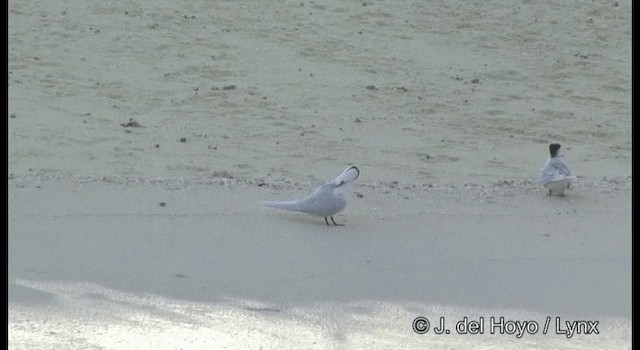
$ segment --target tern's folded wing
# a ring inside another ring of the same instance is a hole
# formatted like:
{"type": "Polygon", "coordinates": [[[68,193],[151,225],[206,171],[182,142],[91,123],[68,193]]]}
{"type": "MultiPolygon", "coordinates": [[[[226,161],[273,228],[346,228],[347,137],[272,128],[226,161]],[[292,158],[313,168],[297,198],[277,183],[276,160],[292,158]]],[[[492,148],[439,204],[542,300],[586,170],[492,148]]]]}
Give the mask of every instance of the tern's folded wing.
{"type": "Polygon", "coordinates": [[[303,211],[303,209],[301,205],[299,200],[295,200],[293,201],[267,201],[266,200],[265,205],[275,208],[293,211],[303,211]]]}

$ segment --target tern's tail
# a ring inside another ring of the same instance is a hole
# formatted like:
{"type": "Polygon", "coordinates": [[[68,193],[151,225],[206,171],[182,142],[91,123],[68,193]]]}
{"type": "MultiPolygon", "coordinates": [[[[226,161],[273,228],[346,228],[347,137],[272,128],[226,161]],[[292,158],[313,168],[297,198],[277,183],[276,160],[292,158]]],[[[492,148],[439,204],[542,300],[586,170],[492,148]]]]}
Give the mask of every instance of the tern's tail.
{"type": "Polygon", "coordinates": [[[302,211],[301,205],[300,204],[298,200],[294,200],[296,201],[267,201],[266,200],[265,205],[275,208],[293,211],[302,211]]]}

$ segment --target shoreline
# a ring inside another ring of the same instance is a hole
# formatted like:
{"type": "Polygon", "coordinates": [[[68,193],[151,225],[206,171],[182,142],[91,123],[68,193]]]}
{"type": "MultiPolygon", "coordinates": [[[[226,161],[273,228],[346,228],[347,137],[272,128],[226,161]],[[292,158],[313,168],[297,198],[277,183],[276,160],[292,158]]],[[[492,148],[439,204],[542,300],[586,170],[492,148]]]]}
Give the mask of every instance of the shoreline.
{"type": "MultiPolygon", "coordinates": [[[[17,175],[10,173],[8,178],[9,186],[14,186],[41,181],[62,181],[66,183],[79,183],[102,182],[125,185],[139,185],[167,186],[178,189],[194,185],[212,185],[239,186],[247,188],[260,187],[282,190],[312,190],[329,180],[303,181],[281,177],[267,180],[263,178],[253,179],[240,179],[232,177],[218,177],[214,176],[185,178],[181,177],[145,177],[121,175],[101,175],[77,176],[70,173],[40,172],[32,172],[25,175],[17,175]]],[[[449,192],[458,189],[488,191],[499,189],[511,189],[515,192],[545,191],[536,178],[507,179],[489,182],[466,182],[457,184],[432,182],[416,183],[393,181],[364,181],[360,179],[353,184],[354,188],[364,188],[383,191],[394,190],[423,190],[449,192]]],[[[632,190],[632,175],[611,177],[593,178],[577,176],[572,189],[581,191],[597,189],[616,192],[632,190]]]]}
{"type": "Polygon", "coordinates": [[[542,188],[519,191],[496,185],[486,186],[382,187],[367,183],[354,187],[348,208],[336,218],[344,227],[328,227],[323,220],[302,214],[283,212],[262,206],[261,200],[300,196],[313,186],[306,183],[283,183],[261,186],[225,179],[37,178],[15,178],[9,182],[9,331],[12,347],[118,348],[123,344],[145,348],[206,347],[213,344],[241,348],[277,343],[286,348],[321,348],[404,345],[408,348],[448,349],[453,343],[460,347],[487,345],[506,349],[537,348],[571,349],[577,347],[626,348],[631,336],[631,180],[617,188],[613,182],[596,182],[585,188],[577,187],[564,198],[546,196],[542,188]],[[494,316],[544,323],[546,317],[599,322],[599,335],[526,334],[522,339],[511,335],[416,335],[410,325],[416,316],[445,317],[452,328],[454,321],[494,316]]]}

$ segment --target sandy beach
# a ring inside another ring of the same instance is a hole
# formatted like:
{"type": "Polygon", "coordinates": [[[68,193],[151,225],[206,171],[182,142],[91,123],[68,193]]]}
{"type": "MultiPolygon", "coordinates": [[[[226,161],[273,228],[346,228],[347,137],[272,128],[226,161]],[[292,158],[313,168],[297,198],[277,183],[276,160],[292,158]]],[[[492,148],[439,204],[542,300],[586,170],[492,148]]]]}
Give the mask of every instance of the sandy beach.
{"type": "Polygon", "coordinates": [[[330,1],[115,2],[9,2],[9,283],[9,348],[14,349],[223,349],[356,349],[360,348],[503,349],[631,349],[631,1],[567,2],[500,1],[450,2],[330,1]],[[328,228],[322,219],[263,207],[263,200],[301,198],[352,163],[361,168],[347,210],[335,218],[346,226],[328,228]],[[559,142],[578,180],[565,197],[547,197],[536,178],[553,140],[559,142]],[[537,326],[524,335],[491,333],[491,316],[537,326]],[[461,334],[455,324],[465,318],[486,323],[482,334],[461,334]],[[597,326],[597,334],[565,334],[568,320],[597,326]],[[427,334],[416,334],[411,325],[418,316],[431,320],[427,334]],[[434,334],[441,316],[451,333],[434,334]]]}

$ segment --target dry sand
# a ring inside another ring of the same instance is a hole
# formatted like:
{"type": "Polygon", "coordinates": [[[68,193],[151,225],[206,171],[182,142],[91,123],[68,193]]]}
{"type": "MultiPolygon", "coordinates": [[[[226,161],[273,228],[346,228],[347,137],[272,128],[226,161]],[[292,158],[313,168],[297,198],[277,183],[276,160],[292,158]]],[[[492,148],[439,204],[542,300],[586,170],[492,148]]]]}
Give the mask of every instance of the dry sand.
{"type": "Polygon", "coordinates": [[[371,348],[628,349],[631,345],[631,1],[561,2],[508,1],[446,2],[334,1],[295,1],[146,2],[50,1],[9,2],[9,348],[371,348]],[[297,198],[337,174],[351,163],[362,170],[349,209],[337,217],[346,227],[326,227],[323,220],[263,208],[261,200],[297,198]],[[535,181],[551,141],[560,141],[578,181],[566,198],[547,197],[535,181]],[[459,335],[453,325],[464,316],[538,321],[541,330],[535,335],[459,335]],[[572,336],[541,333],[546,317],[598,321],[600,334],[572,336]],[[414,334],[410,325],[416,316],[447,319],[450,335],[414,334]],[[132,120],[143,127],[125,127],[132,120]]]}

